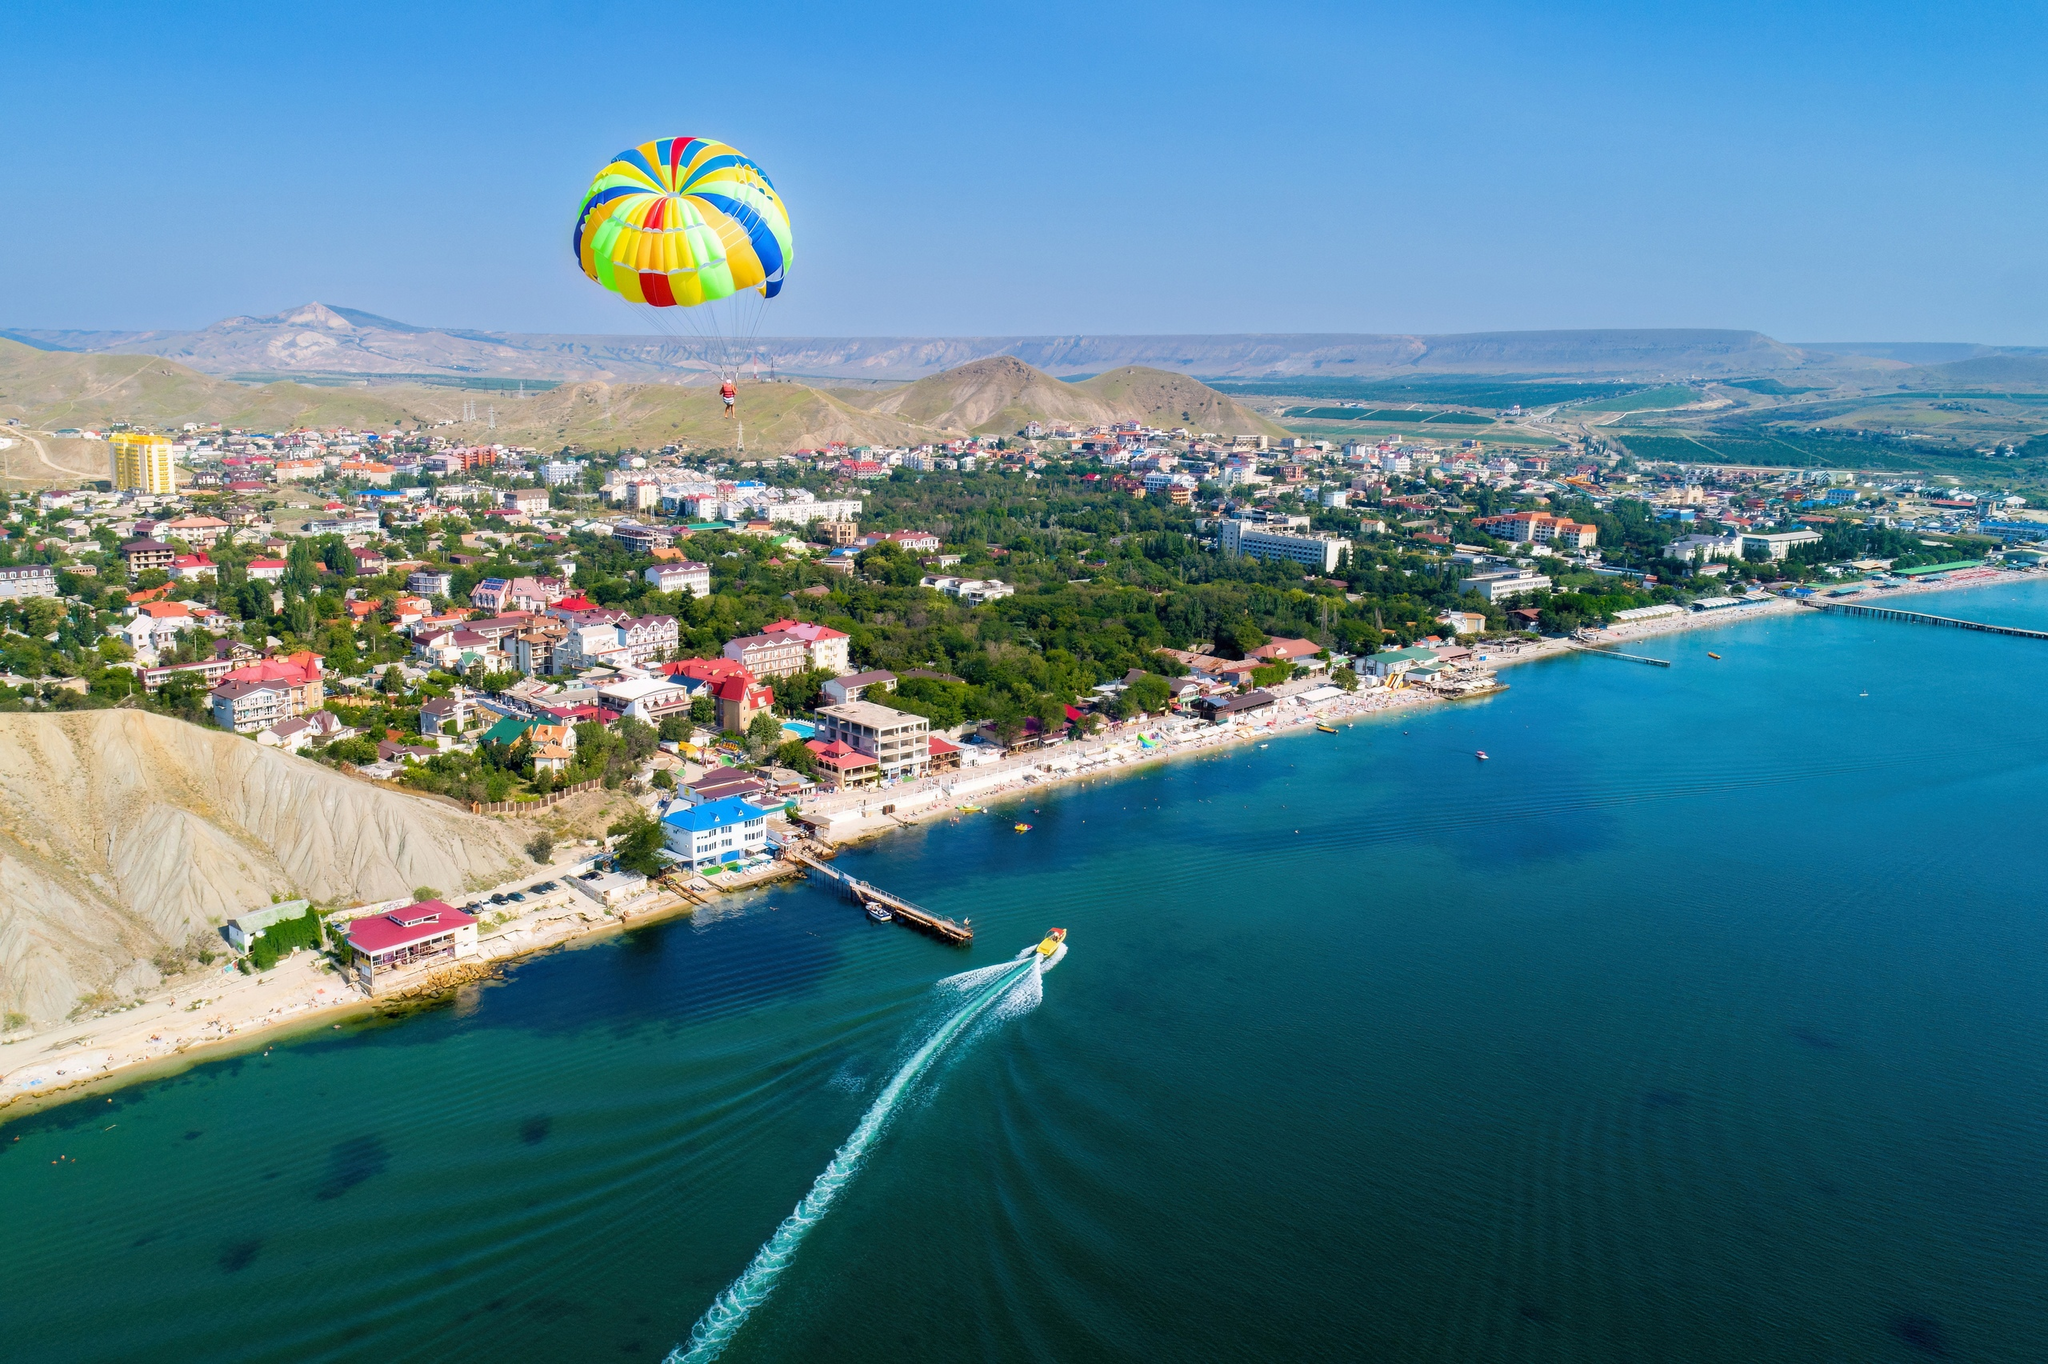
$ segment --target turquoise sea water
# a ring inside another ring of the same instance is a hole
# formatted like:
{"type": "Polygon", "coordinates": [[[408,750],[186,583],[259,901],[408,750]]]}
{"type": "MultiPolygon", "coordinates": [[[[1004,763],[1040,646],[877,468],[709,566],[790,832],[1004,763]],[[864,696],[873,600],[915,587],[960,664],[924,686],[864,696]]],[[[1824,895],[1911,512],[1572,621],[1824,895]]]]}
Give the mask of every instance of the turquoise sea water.
{"type": "MultiPolygon", "coordinates": [[[[847,853],[840,865],[977,927],[968,953],[883,925],[809,884],[529,962],[440,1011],[320,1033],[0,1125],[0,1355],[10,1360],[659,1360],[794,1208],[905,1059],[955,1005],[933,982],[1005,959],[1058,923],[1073,945],[1034,1008],[975,1023],[915,1088],[724,1356],[727,1360],[1084,1360],[2035,1361],[2048,1356],[2048,925],[2042,888],[2048,644],[1808,615],[1668,637],[1643,646],[1673,669],[1578,657],[1508,670],[1508,693],[1059,790],[847,853]]],[[[1950,593],[1923,606],[2048,628],[2048,586],[1950,593]]]]}

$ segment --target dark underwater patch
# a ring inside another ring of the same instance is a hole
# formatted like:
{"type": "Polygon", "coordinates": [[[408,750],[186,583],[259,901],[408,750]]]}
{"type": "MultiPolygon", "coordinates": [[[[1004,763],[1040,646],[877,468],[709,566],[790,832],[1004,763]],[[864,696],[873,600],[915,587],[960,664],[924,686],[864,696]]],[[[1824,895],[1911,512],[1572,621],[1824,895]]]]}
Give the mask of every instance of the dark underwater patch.
{"type": "Polygon", "coordinates": [[[356,1186],[385,1171],[388,1166],[388,1150],[384,1142],[376,1136],[362,1136],[336,1144],[330,1151],[328,1172],[316,1188],[316,1200],[325,1201],[337,1198],[356,1186]]]}
{"type": "Polygon", "coordinates": [[[541,1115],[527,1119],[520,1124],[519,1135],[524,1144],[538,1145],[549,1136],[552,1126],[552,1116],[541,1115]]]}
{"type": "Polygon", "coordinates": [[[257,1257],[262,1245],[262,1238],[249,1238],[226,1244],[217,1257],[217,1263],[222,1272],[233,1273],[246,1269],[257,1257]]]}
{"type": "Polygon", "coordinates": [[[1893,1318],[1889,1327],[1891,1334],[1910,1347],[1931,1357],[1946,1357],[1948,1353],[1944,1330],[1938,1320],[1923,1314],[1905,1313],[1893,1318]]]}

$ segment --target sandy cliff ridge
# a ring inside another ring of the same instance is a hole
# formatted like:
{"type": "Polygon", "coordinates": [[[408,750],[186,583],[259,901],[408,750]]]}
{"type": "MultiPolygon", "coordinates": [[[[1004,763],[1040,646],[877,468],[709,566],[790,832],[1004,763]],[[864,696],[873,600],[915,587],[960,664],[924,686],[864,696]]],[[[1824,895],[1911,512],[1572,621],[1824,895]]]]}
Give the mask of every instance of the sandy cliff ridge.
{"type": "Polygon", "coordinates": [[[220,946],[216,928],[227,918],[283,895],[332,904],[390,899],[427,884],[449,893],[507,878],[522,864],[517,830],[440,803],[389,792],[248,741],[145,712],[116,710],[49,715],[0,715],[0,1007],[42,1023],[62,1018],[84,998],[129,995],[158,983],[153,956],[188,943],[220,946]]]}

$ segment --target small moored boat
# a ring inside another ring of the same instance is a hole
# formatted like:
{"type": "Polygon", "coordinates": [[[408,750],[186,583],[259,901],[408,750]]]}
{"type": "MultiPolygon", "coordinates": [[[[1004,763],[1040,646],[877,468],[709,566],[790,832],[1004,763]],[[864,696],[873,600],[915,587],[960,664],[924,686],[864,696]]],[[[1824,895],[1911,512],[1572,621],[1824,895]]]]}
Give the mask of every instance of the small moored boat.
{"type": "Polygon", "coordinates": [[[1013,831],[1021,833],[1032,831],[1033,826],[1028,823],[1019,822],[1013,825],[1013,831]]]}
{"type": "Polygon", "coordinates": [[[869,901],[866,906],[867,915],[872,920],[879,923],[887,923],[893,921],[893,915],[889,909],[877,902],[869,901]]]}
{"type": "Polygon", "coordinates": [[[1706,656],[1711,659],[1720,660],[1722,656],[1717,653],[1709,651],[1706,656]]]}
{"type": "Polygon", "coordinates": [[[1335,727],[1323,722],[1318,722],[1316,726],[1317,730],[1323,733],[1334,734],[1338,732],[1335,727]]]}
{"type": "Polygon", "coordinates": [[[1488,760],[1488,754],[1483,750],[1478,750],[1475,754],[1476,759],[1482,761],[1488,760]]]}

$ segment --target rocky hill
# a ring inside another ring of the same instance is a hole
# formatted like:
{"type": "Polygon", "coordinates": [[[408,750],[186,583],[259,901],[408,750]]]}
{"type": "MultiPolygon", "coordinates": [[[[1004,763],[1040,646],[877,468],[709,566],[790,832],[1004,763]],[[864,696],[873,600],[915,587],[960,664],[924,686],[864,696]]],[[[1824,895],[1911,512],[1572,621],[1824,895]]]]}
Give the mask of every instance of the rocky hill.
{"type": "MultiPolygon", "coordinates": [[[[296,425],[390,427],[459,417],[470,402],[477,419],[449,430],[456,438],[541,446],[654,447],[677,441],[702,448],[729,446],[737,436],[711,389],[699,384],[578,382],[526,393],[478,395],[414,383],[339,388],[285,381],[257,385],[227,381],[155,356],[49,352],[0,339],[0,412],[43,431],[129,421],[168,429],[195,420],[257,430],[284,430],[296,425]]],[[[1120,370],[1077,384],[1064,383],[1013,358],[996,356],[892,389],[828,389],[792,382],[745,382],[742,406],[748,448],[765,451],[820,448],[828,443],[903,444],[978,432],[1015,432],[1030,420],[1101,422],[1129,420],[1219,432],[1280,434],[1279,428],[1188,376],[1138,367],[1120,370]]]]}
{"type": "Polygon", "coordinates": [[[1285,434],[1279,427],[1186,375],[1131,366],[1076,384],[1065,383],[1013,357],[1001,356],[972,362],[871,397],[865,404],[869,411],[897,416],[920,426],[951,433],[1010,434],[1031,420],[1102,424],[1123,420],[1225,434],[1285,434]]]}
{"type": "Polygon", "coordinates": [[[343,904],[396,898],[427,884],[450,894],[512,876],[523,863],[516,829],[445,804],[390,792],[242,739],[140,711],[114,710],[47,715],[0,715],[0,1009],[27,1014],[37,1024],[61,1019],[83,999],[127,996],[157,983],[153,957],[191,945],[219,946],[217,929],[226,919],[279,897],[343,904]]]}

